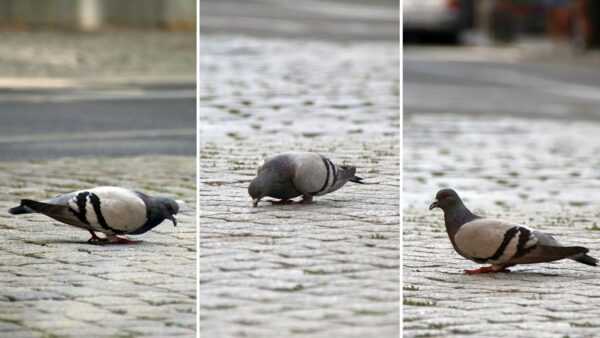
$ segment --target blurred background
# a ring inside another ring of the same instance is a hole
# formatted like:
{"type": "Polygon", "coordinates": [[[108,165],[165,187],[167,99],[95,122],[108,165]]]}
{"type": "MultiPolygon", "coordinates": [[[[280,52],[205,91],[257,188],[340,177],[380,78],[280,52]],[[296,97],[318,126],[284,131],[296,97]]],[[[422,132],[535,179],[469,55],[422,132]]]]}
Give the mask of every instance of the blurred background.
{"type": "Polygon", "coordinates": [[[200,69],[201,73],[200,88],[200,114],[202,139],[209,141],[219,138],[234,140],[246,140],[293,138],[301,139],[310,134],[316,139],[357,132],[367,134],[397,133],[399,84],[399,2],[395,0],[376,0],[367,2],[355,0],[202,0],[200,14],[200,69]],[[338,128],[332,129],[330,123],[335,123],[338,128]]]}
{"type": "Polygon", "coordinates": [[[403,4],[404,14],[404,37],[408,43],[418,42],[477,43],[513,43],[525,38],[549,39],[554,43],[565,43],[576,49],[592,49],[600,47],[600,3],[592,0],[437,0],[431,1],[405,0],[403,4]]]}
{"type": "Polygon", "coordinates": [[[125,156],[149,154],[184,155],[195,156],[196,0],[138,0],[126,1],[104,0],[0,0],[0,118],[0,160],[35,160],[68,156],[125,156]]]}
{"type": "Polygon", "coordinates": [[[367,2],[360,0],[303,0],[299,1],[289,0],[201,0],[200,29],[202,35],[227,34],[269,37],[306,38],[350,41],[355,40],[398,40],[399,36],[398,20],[399,16],[399,0],[372,0],[367,2]]]}

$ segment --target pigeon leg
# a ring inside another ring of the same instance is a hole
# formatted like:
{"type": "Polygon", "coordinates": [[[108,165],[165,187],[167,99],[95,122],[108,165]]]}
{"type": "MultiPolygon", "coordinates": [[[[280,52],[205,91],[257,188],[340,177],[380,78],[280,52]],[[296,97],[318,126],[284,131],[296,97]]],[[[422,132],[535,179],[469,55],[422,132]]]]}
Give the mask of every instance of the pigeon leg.
{"type": "Polygon", "coordinates": [[[301,200],[296,202],[292,202],[295,204],[311,204],[313,199],[313,197],[311,196],[303,196],[301,200]]]}
{"type": "Polygon", "coordinates": [[[269,202],[273,204],[274,205],[284,205],[291,204],[294,202],[290,200],[283,200],[283,199],[278,201],[274,200],[266,200],[266,202],[269,202]]]}
{"type": "Polygon", "coordinates": [[[466,274],[471,275],[483,273],[491,273],[496,272],[491,265],[488,267],[482,267],[478,269],[470,270],[464,270],[464,271],[466,274]]]}
{"type": "Polygon", "coordinates": [[[503,265],[501,269],[496,272],[501,272],[508,273],[512,270],[510,270],[507,268],[512,266],[514,265],[503,265]]]}
{"type": "Polygon", "coordinates": [[[503,272],[507,273],[511,271],[507,268],[512,265],[505,265],[498,269],[493,266],[485,267],[473,270],[464,270],[465,274],[471,275],[483,273],[492,273],[503,272]]]}
{"type": "Polygon", "coordinates": [[[135,240],[130,240],[126,238],[116,236],[111,242],[111,243],[116,244],[137,244],[142,242],[143,241],[135,240]]]}
{"type": "Polygon", "coordinates": [[[106,238],[101,238],[96,235],[92,230],[89,230],[89,231],[92,236],[87,242],[90,244],[95,244],[104,243],[108,241],[108,239],[106,238]]]}

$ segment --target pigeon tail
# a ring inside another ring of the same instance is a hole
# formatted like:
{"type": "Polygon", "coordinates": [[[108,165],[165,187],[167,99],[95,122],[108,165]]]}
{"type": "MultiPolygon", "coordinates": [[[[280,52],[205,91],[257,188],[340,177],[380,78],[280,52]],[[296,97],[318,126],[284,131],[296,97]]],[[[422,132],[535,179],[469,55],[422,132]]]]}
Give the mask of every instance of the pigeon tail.
{"type": "Polygon", "coordinates": [[[14,207],[8,210],[9,213],[15,215],[23,214],[34,213],[34,211],[30,208],[26,206],[22,205],[19,206],[15,207],[14,207]]]}
{"type": "Polygon", "coordinates": [[[353,176],[348,180],[351,182],[361,184],[365,184],[365,183],[361,181],[364,180],[360,177],[353,175],[355,176],[353,176]]]}
{"type": "Polygon", "coordinates": [[[598,264],[598,260],[584,253],[573,257],[572,259],[583,264],[589,265],[592,266],[597,266],[598,264]]]}

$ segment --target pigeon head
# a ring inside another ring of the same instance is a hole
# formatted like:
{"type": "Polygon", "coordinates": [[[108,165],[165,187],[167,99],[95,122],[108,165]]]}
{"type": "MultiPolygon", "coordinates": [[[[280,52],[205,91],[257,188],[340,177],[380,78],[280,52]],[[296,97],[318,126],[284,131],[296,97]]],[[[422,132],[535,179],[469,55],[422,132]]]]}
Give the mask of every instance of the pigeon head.
{"type": "Polygon", "coordinates": [[[266,188],[266,179],[265,175],[259,175],[254,179],[253,179],[248,188],[248,192],[252,199],[253,203],[253,207],[257,207],[258,203],[263,197],[267,196],[268,192],[266,188]]]}
{"type": "Polygon", "coordinates": [[[443,189],[438,191],[434,200],[429,207],[429,211],[435,208],[439,208],[445,211],[449,210],[457,206],[462,204],[461,199],[455,191],[451,189],[443,189]]]}
{"type": "Polygon", "coordinates": [[[178,203],[174,200],[170,198],[164,197],[158,197],[156,200],[158,206],[161,212],[162,216],[166,219],[170,219],[173,223],[176,227],[177,223],[175,216],[179,212],[179,207],[178,203]]]}
{"type": "Polygon", "coordinates": [[[253,207],[257,207],[259,201],[264,197],[269,196],[273,197],[271,194],[281,189],[285,181],[282,180],[281,176],[274,172],[270,170],[265,170],[262,172],[253,179],[248,188],[248,192],[252,199],[253,203],[253,207]]]}

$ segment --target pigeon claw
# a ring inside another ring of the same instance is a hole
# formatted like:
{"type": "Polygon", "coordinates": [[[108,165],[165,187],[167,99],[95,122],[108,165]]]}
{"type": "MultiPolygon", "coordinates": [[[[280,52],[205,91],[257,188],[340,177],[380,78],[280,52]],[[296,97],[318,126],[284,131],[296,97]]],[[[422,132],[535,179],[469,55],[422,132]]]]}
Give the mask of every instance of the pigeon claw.
{"type": "Polygon", "coordinates": [[[292,204],[302,204],[304,205],[313,203],[312,202],[312,200],[311,200],[301,199],[303,200],[296,201],[292,201],[292,204]]]}
{"type": "Polygon", "coordinates": [[[274,200],[266,200],[266,202],[269,202],[274,205],[285,205],[292,204],[295,203],[291,200],[278,200],[280,201],[274,200]]]}
{"type": "Polygon", "coordinates": [[[274,205],[281,205],[300,204],[311,204],[312,202],[312,198],[304,198],[298,201],[290,200],[278,200],[280,201],[272,200],[267,200],[267,202],[269,202],[273,204],[274,205]]]}
{"type": "Polygon", "coordinates": [[[88,239],[87,243],[92,244],[97,244],[106,243],[108,242],[108,238],[104,237],[105,238],[98,237],[92,230],[89,231],[92,237],[89,239],[88,239]]]}
{"type": "Polygon", "coordinates": [[[299,201],[294,203],[297,204],[311,204],[313,200],[313,197],[311,196],[303,196],[303,198],[299,201]]]}
{"type": "Polygon", "coordinates": [[[494,269],[493,265],[488,267],[483,267],[478,269],[470,270],[464,270],[465,274],[472,275],[484,273],[495,273],[502,272],[507,273],[511,271],[505,267],[504,267],[500,269],[494,269]]]}
{"type": "Polygon", "coordinates": [[[108,237],[98,237],[92,230],[89,231],[92,236],[87,242],[90,244],[134,244],[139,243],[142,241],[132,240],[116,236],[110,238],[108,237]]]}
{"type": "Polygon", "coordinates": [[[470,270],[464,270],[465,273],[469,275],[479,274],[484,273],[493,273],[495,272],[491,266],[489,267],[483,267],[478,269],[470,270]]]}
{"type": "Polygon", "coordinates": [[[143,241],[135,240],[130,240],[126,238],[120,237],[117,236],[111,243],[116,244],[137,244],[142,242],[143,241]]]}
{"type": "Polygon", "coordinates": [[[89,239],[88,239],[87,243],[92,244],[98,244],[107,243],[108,241],[108,239],[107,238],[93,237],[89,239]]]}

